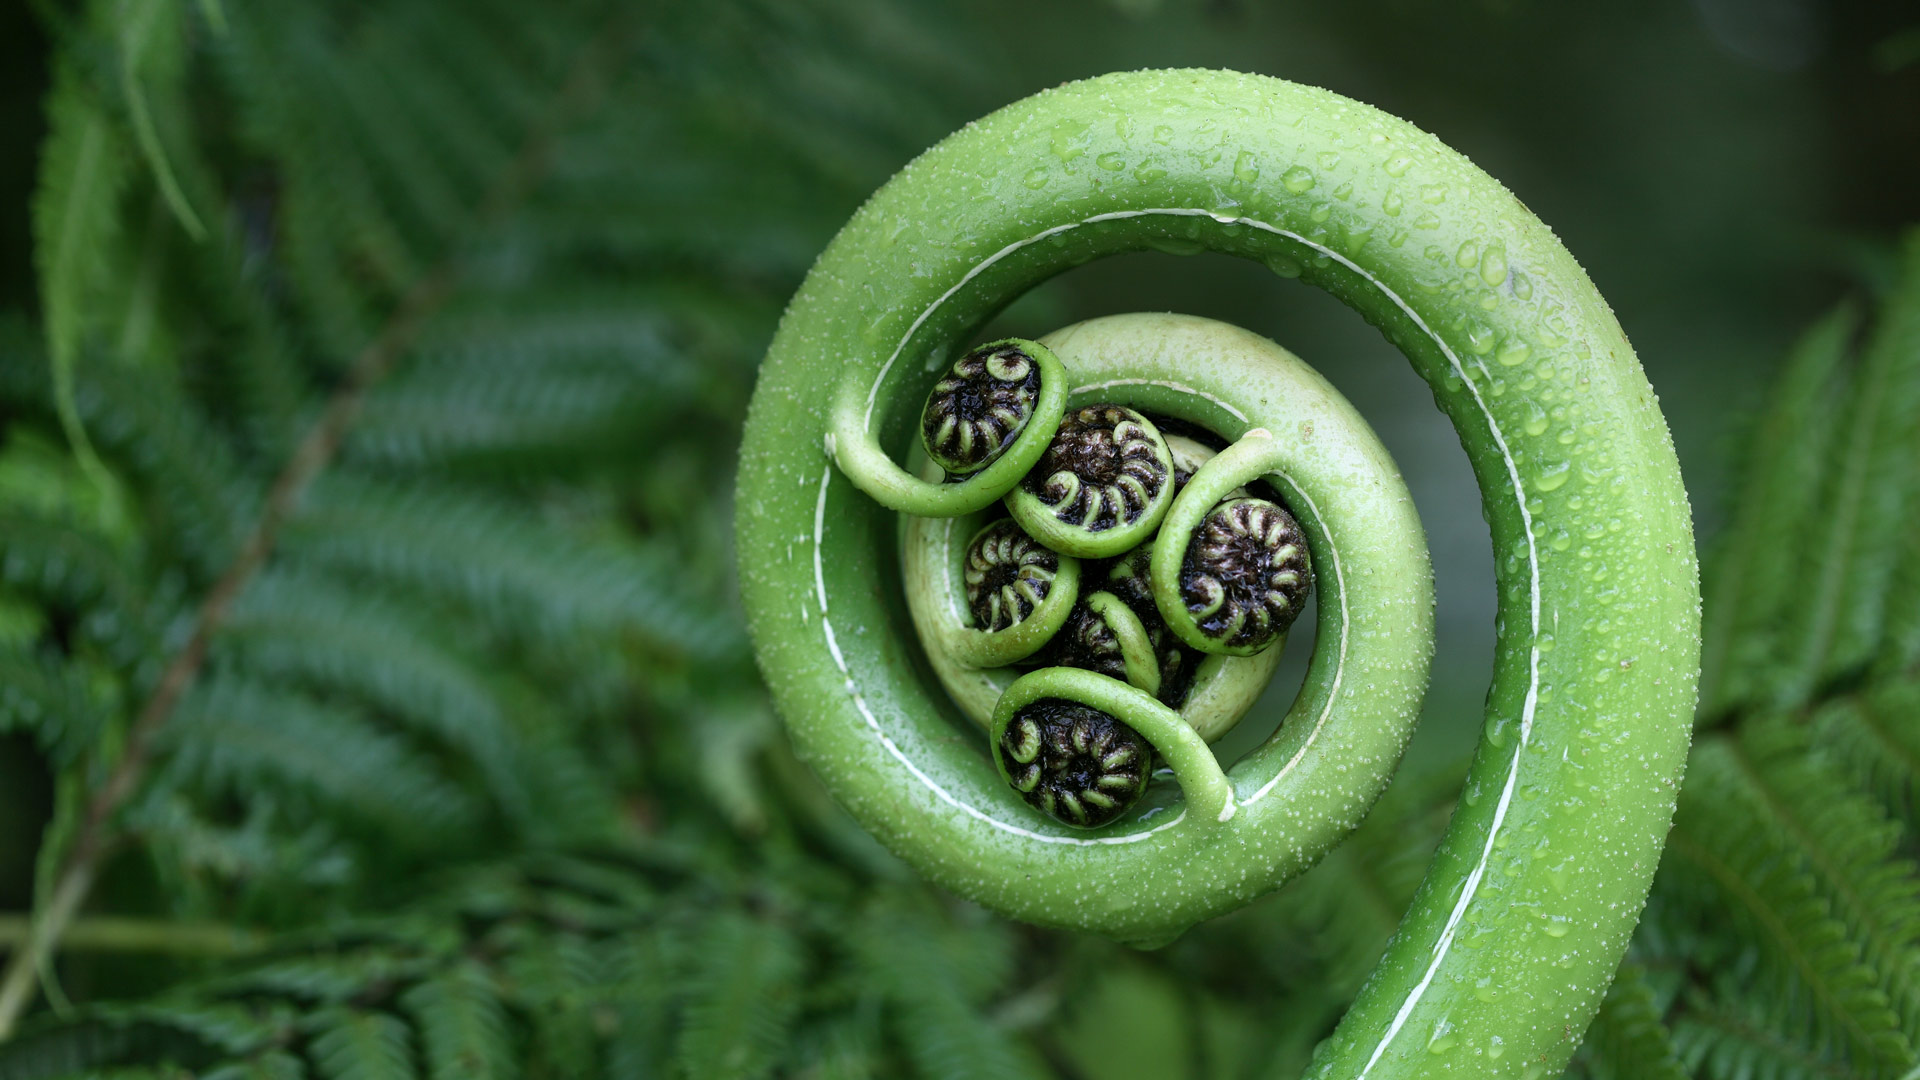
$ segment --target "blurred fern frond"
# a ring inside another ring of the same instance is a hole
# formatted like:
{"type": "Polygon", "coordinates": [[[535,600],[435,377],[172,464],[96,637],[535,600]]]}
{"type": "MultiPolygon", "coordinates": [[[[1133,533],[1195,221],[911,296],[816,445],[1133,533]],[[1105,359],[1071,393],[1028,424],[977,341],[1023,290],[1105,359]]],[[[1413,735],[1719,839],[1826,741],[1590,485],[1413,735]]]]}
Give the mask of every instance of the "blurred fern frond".
{"type": "MultiPolygon", "coordinates": [[[[41,836],[35,921],[0,982],[0,1032],[33,1000],[50,949],[100,880],[136,912],[286,926],[406,895],[411,875],[536,848],[629,841],[661,824],[621,796],[652,768],[647,721],[661,710],[752,692],[725,545],[728,456],[753,362],[792,283],[835,225],[898,158],[954,122],[931,96],[868,94],[915,54],[914,79],[960,71],[915,23],[872,19],[858,2],[645,16],[596,0],[552,4],[534,21],[501,4],[219,4],[101,0],[61,27],[34,221],[42,304],[39,329],[0,319],[0,533],[0,669],[8,674],[0,721],[55,774],[60,795],[41,836]],[[764,43],[777,32],[819,51],[767,66],[764,43]],[[803,192],[767,177],[806,176],[803,192]]],[[[400,1035],[388,1021],[342,1010],[313,1035],[327,1071],[381,1075],[400,1035]]],[[[446,981],[415,999],[470,1002],[470,982],[446,981]]]]}

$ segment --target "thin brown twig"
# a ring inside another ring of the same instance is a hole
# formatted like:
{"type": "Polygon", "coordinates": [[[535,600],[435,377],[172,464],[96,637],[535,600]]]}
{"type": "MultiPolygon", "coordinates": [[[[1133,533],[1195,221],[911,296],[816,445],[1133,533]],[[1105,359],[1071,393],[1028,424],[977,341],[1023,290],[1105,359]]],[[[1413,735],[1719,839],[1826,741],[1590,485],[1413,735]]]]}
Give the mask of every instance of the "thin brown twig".
{"type": "MultiPolygon", "coordinates": [[[[378,334],[357,356],[341,384],[273,482],[239,552],[203,598],[186,644],[174,655],[129,730],[122,754],[87,806],[73,844],[63,858],[48,900],[33,914],[26,934],[0,977],[0,1041],[9,1038],[37,990],[40,968],[80,911],[113,839],[112,816],[138,789],[152,765],[155,740],[203,669],[211,643],[233,604],[271,556],[283,524],[320,473],[332,462],[371,389],[391,372],[423,325],[450,297],[458,277],[461,252],[456,250],[406,292],[378,334]]],[[[598,64],[617,37],[604,33],[579,56],[549,115],[530,133],[521,150],[482,203],[473,221],[482,229],[500,219],[526,196],[546,166],[559,127],[598,90],[598,64]]]]}

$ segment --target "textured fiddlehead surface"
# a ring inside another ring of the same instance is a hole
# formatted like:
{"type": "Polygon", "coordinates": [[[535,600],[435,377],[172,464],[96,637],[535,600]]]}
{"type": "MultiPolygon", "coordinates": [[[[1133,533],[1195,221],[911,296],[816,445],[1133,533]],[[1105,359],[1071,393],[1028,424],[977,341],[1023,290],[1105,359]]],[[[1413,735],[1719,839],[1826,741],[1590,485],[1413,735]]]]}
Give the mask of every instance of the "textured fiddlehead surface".
{"type": "Polygon", "coordinates": [[[922,436],[931,460],[956,476],[975,472],[1000,456],[1032,418],[1039,401],[1041,385],[1040,366],[1020,341],[993,342],[972,351],[955,362],[948,376],[936,383],[923,413],[922,436]]]}
{"type": "Polygon", "coordinates": [[[1191,726],[1143,691],[1095,673],[1046,668],[1002,689],[995,724],[1002,730],[1023,695],[1064,697],[1126,721],[1173,764],[1181,799],[1154,793],[1094,833],[1049,824],[958,731],[946,672],[929,677],[891,579],[898,546],[893,507],[962,514],[988,502],[914,496],[883,448],[909,445],[928,381],[1004,303],[1055,272],[1103,255],[1141,249],[1232,252],[1334,293],[1406,352],[1456,426],[1481,486],[1499,568],[1498,646],[1485,731],[1452,824],[1387,954],[1315,1061],[1315,1076],[1550,1076],[1567,1061],[1620,960],[1659,855],[1685,754],[1698,660],[1698,593],[1688,512],[1665,426],[1634,355],[1601,298],[1549,231],[1493,179],[1411,125],[1326,92],[1253,76],[1185,70],[1102,77],[1022,100],[951,137],[906,168],[847,224],[795,298],[763,368],[743,449],[738,508],[743,587],[763,668],[800,751],[865,826],[931,879],[1012,916],[1151,944],[1249,900],[1313,862],[1367,811],[1399,754],[1424,684],[1432,621],[1424,555],[1403,489],[1344,401],[1274,358],[1274,347],[1170,321],[1070,328],[1046,339],[1067,361],[1081,405],[1110,402],[1188,422],[1274,457],[1257,466],[1301,519],[1319,598],[1318,642],[1301,695],[1268,744],[1222,771],[1191,726]]]}
{"type": "Polygon", "coordinates": [[[1223,651],[1250,650],[1266,646],[1292,623],[1303,607],[1310,581],[1306,543],[1297,523],[1283,508],[1267,500],[1248,497],[1222,502],[1206,513],[1189,544],[1177,579],[1180,596],[1200,633],[1223,651]]]}
{"type": "Polygon", "coordinates": [[[1004,519],[985,528],[968,545],[965,579],[967,596],[977,626],[990,631],[1004,630],[1024,621],[1046,602],[1061,567],[1061,556],[1034,541],[1010,521],[1004,519]]]}
{"type": "Polygon", "coordinates": [[[1131,408],[1108,402],[1070,409],[1034,470],[1009,494],[1007,504],[1017,521],[1033,535],[1065,552],[1086,558],[1121,554],[1151,534],[1165,514],[1173,494],[1174,463],[1166,443],[1150,420],[1131,408]]]}

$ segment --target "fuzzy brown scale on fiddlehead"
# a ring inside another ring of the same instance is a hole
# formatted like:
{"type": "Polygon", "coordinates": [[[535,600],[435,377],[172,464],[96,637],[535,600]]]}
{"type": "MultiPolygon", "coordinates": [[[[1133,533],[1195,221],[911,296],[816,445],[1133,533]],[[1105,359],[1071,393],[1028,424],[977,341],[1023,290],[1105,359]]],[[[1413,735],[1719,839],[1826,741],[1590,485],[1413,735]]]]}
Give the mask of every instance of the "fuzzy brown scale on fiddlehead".
{"type": "Polygon", "coordinates": [[[981,346],[961,357],[934,387],[927,400],[922,419],[922,441],[931,459],[952,475],[966,475],[977,471],[997,458],[1018,435],[1033,415],[1041,388],[1040,365],[1019,345],[1008,340],[981,346]]]}
{"type": "Polygon", "coordinates": [[[1025,621],[1050,593],[1060,564],[1060,556],[1032,539],[1012,520],[1004,519],[985,528],[969,545],[964,572],[965,593],[977,627],[997,632],[1025,621]]]}
{"type": "Polygon", "coordinates": [[[1106,713],[1084,704],[1060,698],[1042,698],[1018,710],[998,741],[998,749],[1013,786],[1031,806],[1065,823],[1082,827],[1096,827],[1114,821],[1140,797],[1150,776],[1153,749],[1144,737],[1106,713]]]}
{"type": "Polygon", "coordinates": [[[1312,583],[1305,537],[1292,515],[1275,503],[1255,497],[1226,500],[1209,511],[1195,531],[1182,564],[1179,580],[1181,597],[1201,633],[1227,646],[1259,648],[1285,631],[1301,611],[1312,583]]]}

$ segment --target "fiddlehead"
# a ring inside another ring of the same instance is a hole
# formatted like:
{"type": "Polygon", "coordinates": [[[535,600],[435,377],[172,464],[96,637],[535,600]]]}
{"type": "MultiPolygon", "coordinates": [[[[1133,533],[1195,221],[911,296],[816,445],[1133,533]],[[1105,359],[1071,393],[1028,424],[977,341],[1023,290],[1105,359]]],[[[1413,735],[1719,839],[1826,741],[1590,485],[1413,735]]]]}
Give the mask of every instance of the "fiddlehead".
{"type": "Polygon", "coordinates": [[[1006,498],[1014,518],[1038,540],[1062,552],[1090,559],[1121,554],[1154,532],[1173,498],[1174,466],[1170,451],[1154,424],[1140,413],[1123,405],[1100,403],[1070,410],[1037,465],[1006,498]]]}
{"type": "Polygon", "coordinates": [[[1248,655],[1264,649],[1289,627],[1301,611],[1311,582],[1309,554],[1298,523],[1282,506],[1251,496],[1226,497],[1250,480],[1284,464],[1286,455],[1275,450],[1272,433],[1257,428],[1239,443],[1199,467],[1183,491],[1151,553],[1150,574],[1153,599],[1168,625],[1187,645],[1202,652],[1248,655]]]}
{"type": "Polygon", "coordinates": [[[1118,819],[1145,790],[1149,768],[1149,748],[1171,765],[1190,810],[1201,828],[1231,820],[1237,810],[1233,790],[1207,745],[1180,716],[1143,691],[1098,673],[1058,667],[1032,672],[1009,686],[996,707],[990,732],[994,760],[1004,780],[1032,806],[1067,825],[1095,828],[1118,819]]]}
{"type": "Polygon", "coordinates": [[[962,477],[976,472],[1000,458],[1032,420],[1039,405],[1042,383],[1042,364],[1036,357],[1046,352],[1042,346],[1015,338],[981,345],[955,362],[949,374],[934,385],[922,414],[922,440],[930,459],[950,474],[962,477]]]}
{"type": "MultiPolygon", "coordinates": [[[[1315,652],[1300,694],[1272,737],[1238,762],[1215,762],[1194,716],[1278,647],[1245,657],[1208,654],[1179,710],[1094,671],[967,666],[938,644],[939,611],[959,612],[956,547],[988,522],[979,513],[1031,473],[1055,432],[1031,420],[999,461],[955,485],[911,476],[880,449],[906,446],[927,382],[1003,304],[1057,271],[1111,253],[1148,249],[1236,253],[1328,290],[1382,328],[1433,387],[1476,469],[1501,571],[1498,648],[1485,733],[1447,837],[1381,966],[1315,1059],[1319,1076],[1545,1076],[1564,1064],[1620,958],[1659,853],[1687,740],[1697,659],[1697,593],[1687,510],[1664,426],[1631,350],[1602,301],[1548,230],[1491,179],[1412,126],[1331,94],[1267,79],[1213,72],[1144,72],[1072,84],[1015,104],[944,141],[889,184],[848,223],[794,300],[761,374],[742,457],[739,528],[743,586],[762,663],[797,746],[862,823],[930,878],[1014,917],[1152,944],[1270,890],[1317,859],[1367,811],[1399,756],[1424,687],[1433,624],[1425,555],[1404,486],[1363,423],[1312,371],[1271,343],[1219,325],[1169,315],[1108,318],[1046,335],[1064,371],[1060,408],[1118,404],[1260,454],[1249,495],[1284,506],[1304,533],[1318,614],[1315,652]],[[1003,774],[998,738],[956,739],[954,714],[1000,727],[1014,688],[1094,709],[1133,729],[1173,766],[1178,786],[1149,783],[1135,804],[1092,832],[1044,818],[1003,774]],[[908,599],[903,618],[888,587],[896,544],[908,599]],[[1605,550],[1572,541],[1595,528],[1612,539],[1605,550]],[[1208,766],[1229,792],[1219,821],[1208,766]],[[969,517],[897,519],[887,508],[969,517]]],[[[1194,527],[1229,491],[1169,509],[1151,551],[1154,608],[1167,616],[1194,527]]],[[[1089,566],[1089,591],[1126,595],[1089,566]]]]}

